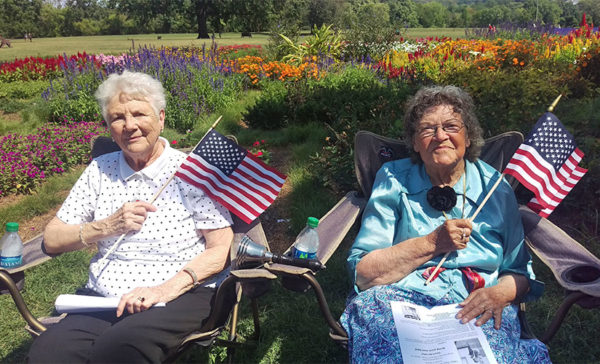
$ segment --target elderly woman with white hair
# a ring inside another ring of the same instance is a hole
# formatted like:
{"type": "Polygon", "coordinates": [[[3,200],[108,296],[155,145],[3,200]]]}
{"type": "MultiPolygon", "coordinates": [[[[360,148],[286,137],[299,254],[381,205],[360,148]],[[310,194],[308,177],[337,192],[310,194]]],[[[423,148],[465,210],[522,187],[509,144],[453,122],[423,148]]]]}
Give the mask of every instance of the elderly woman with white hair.
{"type": "Polygon", "coordinates": [[[170,177],[186,157],[184,153],[174,150],[160,134],[164,128],[166,100],[161,83],[147,74],[124,71],[121,75],[111,74],[98,88],[96,96],[113,138],[121,150],[95,158],[76,183],[54,219],[47,226],[44,235],[44,246],[48,253],[58,253],[96,246],[99,252],[91,259],[88,282],[81,293],[121,298],[116,311],[70,314],[59,323],[51,327],[34,341],[29,353],[29,362],[161,362],[175,350],[185,336],[201,327],[209,315],[217,286],[225,277],[229,250],[233,237],[229,212],[198,189],[174,179],[153,204],[147,202],[170,177]],[[115,250],[103,259],[122,234],[126,234],[115,250]],[[151,307],[160,302],[167,303],[165,307],[151,307]]]}

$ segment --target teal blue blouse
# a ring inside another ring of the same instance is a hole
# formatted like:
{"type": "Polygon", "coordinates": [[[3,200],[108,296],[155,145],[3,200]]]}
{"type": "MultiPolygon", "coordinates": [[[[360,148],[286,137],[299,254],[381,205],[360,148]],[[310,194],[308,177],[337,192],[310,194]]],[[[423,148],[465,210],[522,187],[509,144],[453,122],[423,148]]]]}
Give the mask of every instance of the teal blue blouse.
{"type": "MultiPolygon", "coordinates": [[[[502,181],[473,222],[473,228],[467,248],[450,253],[443,267],[448,268],[428,285],[424,285],[423,271],[428,267],[437,265],[443,255],[433,258],[395,284],[404,289],[416,291],[438,299],[447,296],[457,301],[463,300],[469,295],[461,269],[455,268],[470,267],[484,278],[486,288],[497,284],[498,277],[509,272],[520,274],[528,278],[530,285],[530,290],[525,300],[530,300],[539,297],[543,291],[543,284],[535,279],[530,255],[524,243],[524,232],[515,196],[507,181],[502,181]]],[[[385,248],[401,243],[410,238],[427,235],[444,222],[445,218],[441,212],[434,209],[428,204],[426,195],[432,184],[422,164],[413,164],[408,158],[385,163],[377,173],[371,196],[363,214],[362,226],[352,247],[347,261],[353,283],[356,276],[356,266],[362,257],[373,250],[385,248]]],[[[473,163],[466,161],[466,195],[464,211],[464,218],[470,218],[501,174],[481,160],[473,163]]],[[[463,175],[454,187],[457,197],[456,206],[447,214],[449,218],[460,218],[463,205],[463,175]]],[[[355,284],[355,291],[360,291],[355,284]]]]}

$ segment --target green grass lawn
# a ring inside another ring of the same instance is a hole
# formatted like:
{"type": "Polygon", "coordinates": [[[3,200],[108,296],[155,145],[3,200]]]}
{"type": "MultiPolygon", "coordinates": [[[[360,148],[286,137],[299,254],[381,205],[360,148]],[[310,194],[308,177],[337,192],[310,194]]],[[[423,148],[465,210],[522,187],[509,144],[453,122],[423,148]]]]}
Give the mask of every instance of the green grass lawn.
{"type": "Polygon", "coordinates": [[[465,28],[407,28],[405,29],[401,29],[401,34],[404,38],[409,39],[414,39],[430,37],[448,37],[456,39],[457,38],[465,38],[465,28]]]}
{"type": "MultiPolygon", "coordinates": [[[[196,39],[197,34],[189,33],[181,34],[147,34],[104,36],[90,36],[47,38],[34,38],[32,42],[26,42],[22,39],[12,39],[12,48],[0,47],[0,61],[11,61],[17,58],[23,58],[32,56],[39,57],[46,57],[59,55],[65,53],[69,55],[84,51],[91,54],[120,54],[127,51],[133,46],[137,47],[146,45],[155,47],[166,46],[191,46],[200,47],[204,44],[210,47],[212,39],[196,39]]],[[[215,42],[220,46],[242,44],[254,44],[267,45],[268,35],[262,34],[255,34],[251,37],[242,38],[240,33],[223,33],[221,37],[216,35],[215,42]]]]}
{"type": "MultiPolygon", "coordinates": [[[[12,39],[12,48],[0,48],[0,62],[33,56],[38,57],[47,57],[59,55],[65,53],[69,55],[84,51],[91,54],[120,54],[129,50],[133,46],[137,47],[146,45],[155,47],[166,46],[191,46],[200,47],[204,44],[208,46],[212,44],[212,39],[196,39],[197,33],[180,33],[176,34],[148,34],[101,36],[89,36],[46,38],[34,38],[32,42],[26,42],[22,39],[12,39]]],[[[464,38],[465,32],[463,28],[409,28],[400,30],[403,38],[414,39],[427,37],[446,36],[454,38],[464,38]]],[[[217,33],[214,40],[219,46],[243,44],[252,44],[267,45],[269,35],[261,33],[242,38],[240,33],[223,33],[220,38],[217,33]]]]}

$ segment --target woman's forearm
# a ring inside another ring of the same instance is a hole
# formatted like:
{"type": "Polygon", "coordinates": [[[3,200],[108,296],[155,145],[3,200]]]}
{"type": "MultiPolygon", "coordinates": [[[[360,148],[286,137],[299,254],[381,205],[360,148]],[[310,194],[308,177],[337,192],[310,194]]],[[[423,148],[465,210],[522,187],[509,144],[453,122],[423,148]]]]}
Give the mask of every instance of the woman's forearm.
{"type": "Polygon", "coordinates": [[[520,303],[522,298],[529,292],[530,287],[528,279],[524,276],[520,274],[512,273],[503,274],[499,277],[497,286],[507,295],[506,299],[508,303],[520,303]]]}
{"type": "Polygon", "coordinates": [[[95,243],[105,238],[115,235],[114,229],[110,227],[115,226],[107,219],[88,223],[76,224],[67,224],[55,217],[46,227],[44,233],[44,245],[47,252],[52,253],[59,253],[77,250],[95,243]]]}
{"type": "Polygon", "coordinates": [[[437,251],[435,246],[427,235],[423,237],[413,238],[387,248],[375,250],[369,253],[363,257],[356,267],[356,284],[362,290],[378,285],[383,285],[393,283],[402,279],[411,273],[420,266],[437,255],[437,251]]]}
{"type": "Polygon", "coordinates": [[[93,244],[108,237],[117,236],[133,231],[139,231],[147,217],[148,213],[156,211],[156,207],[144,201],[137,201],[126,203],[114,213],[104,219],[87,223],[77,224],[66,224],[56,217],[47,225],[44,234],[44,245],[47,251],[51,253],[58,253],[76,250],[88,245],[93,244]]]}
{"type": "MultiPolygon", "coordinates": [[[[206,239],[206,250],[191,260],[184,268],[192,269],[199,283],[220,272],[226,267],[231,243],[233,239],[233,231],[229,228],[225,228],[203,232],[206,239]]],[[[166,302],[171,301],[192,288],[194,282],[191,275],[182,269],[171,278],[157,287],[166,302]]]]}

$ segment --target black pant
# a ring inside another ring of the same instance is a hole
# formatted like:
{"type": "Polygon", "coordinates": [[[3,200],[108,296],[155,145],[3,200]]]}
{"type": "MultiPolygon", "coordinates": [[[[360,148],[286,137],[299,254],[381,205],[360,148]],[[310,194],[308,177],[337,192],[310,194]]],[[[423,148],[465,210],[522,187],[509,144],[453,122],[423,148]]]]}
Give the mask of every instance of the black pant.
{"type": "Polygon", "coordinates": [[[114,311],[79,314],[70,314],[59,323],[52,326],[35,340],[31,346],[28,358],[30,363],[129,363],[162,362],[171,354],[188,334],[199,329],[209,315],[216,290],[202,287],[198,287],[170,302],[164,307],[153,308],[139,313],[125,315],[117,319],[114,311]]]}

